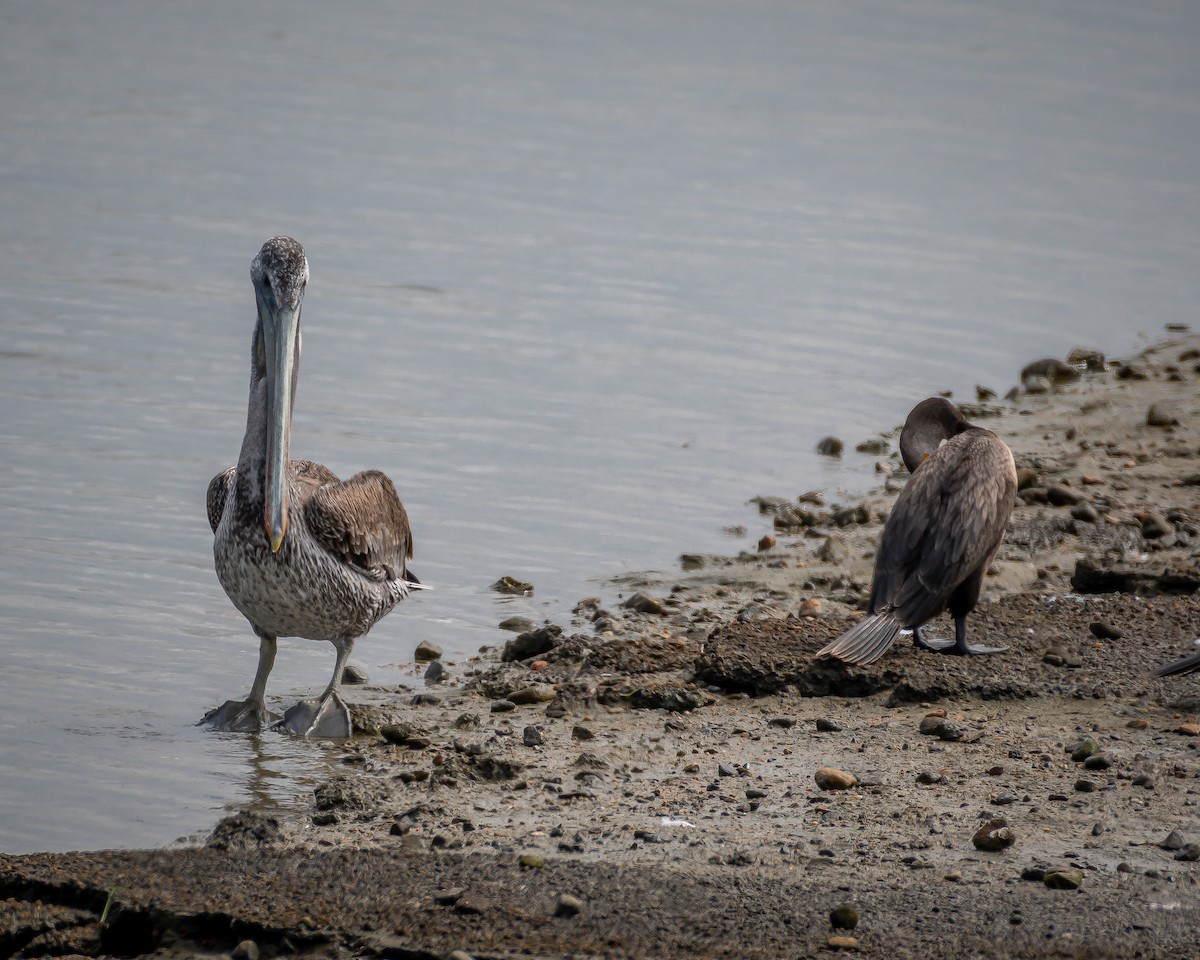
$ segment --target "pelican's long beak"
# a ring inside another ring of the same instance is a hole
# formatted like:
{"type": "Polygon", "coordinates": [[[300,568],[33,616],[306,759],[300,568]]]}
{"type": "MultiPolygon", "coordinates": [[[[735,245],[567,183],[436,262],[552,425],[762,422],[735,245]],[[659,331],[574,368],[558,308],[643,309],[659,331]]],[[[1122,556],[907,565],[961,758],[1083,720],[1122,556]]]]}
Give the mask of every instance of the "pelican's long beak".
{"type": "Polygon", "coordinates": [[[269,294],[260,294],[259,307],[263,322],[268,404],[268,442],[264,521],[273,553],[278,551],[287,532],[288,520],[288,474],[291,423],[299,352],[300,299],[293,306],[281,305],[269,294]]]}

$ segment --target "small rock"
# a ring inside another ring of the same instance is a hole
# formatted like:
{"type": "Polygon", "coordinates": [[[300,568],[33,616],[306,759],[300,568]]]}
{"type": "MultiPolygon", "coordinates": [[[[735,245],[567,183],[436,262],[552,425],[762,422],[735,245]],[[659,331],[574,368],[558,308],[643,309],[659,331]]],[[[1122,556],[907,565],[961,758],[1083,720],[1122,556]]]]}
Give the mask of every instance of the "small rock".
{"type": "Polygon", "coordinates": [[[860,949],[859,941],[855,937],[834,935],[827,939],[827,946],[833,950],[856,951],[860,949]]]}
{"type": "Polygon", "coordinates": [[[530,747],[539,746],[545,743],[545,739],[541,728],[535,725],[527,725],[523,731],[523,742],[525,746],[530,747]]]}
{"type": "Polygon", "coordinates": [[[1055,358],[1045,358],[1028,363],[1019,374],[1022,382],[1033,377],[1040,377],[1055,385],[1076,381],[1080,376],[1079,370],[1069,364],[1055,358]]]}
{"type": "Polygon", "coordinates": [[[1089,624],[1089,630],[1096,638],[1104,640],[1119,640],[1123,635],[1121,630],[1103,621],[1096,621],[1089,624]]]}
{"type": "Polygon", "coordinates": [[[466,892],[464,888],[459,887],[435,892],[432,896],[434,904],[440,906],[451,906],[458,902],[466,892]]]}
{"type": "Polygon", "coordinates": [[[838,790],[851,788],[858,783],[857,779],[854,775],[847,772],[827,767],[822,767],[816,771],[814,776],[817,786],[823,790],[838,790]]]}
{"type": "Polygon", "coordinates": [[[1094,523],[1099,519],[1099,514],[1095,507],[1086,502],[1080,502],[1072,506],[1071,515],[1074,519],[1085,522],[1094,523]]]}
{"type": "Polygon", "coordinates": [[[343,673],[343,683],[355,685],[368,684],[369,680],[367,673],[359,666],[352,664],[347,664],[343,673]]]}
{"type": "Polygon", "coordinates": [[[1149,426],[1160,426],[1162,427],[1174,425],[1179,423],[1178,419],[1167,406],[1161,403],[1153,403],[1148,409],[1146,417],[1146,424],[1149,426]]]}
{"type": "Polygon", "coordinates": [[[1023,869],[1021,875],[1022,880],[1034,882],[1043,882],[1046,875],[1046,869],[1039,866],[1030,866],[1023,869]]]}
{"type": "Polygon", "coordinates": [[[845,541],[841,536],[833,535],[825,538],[816,554],[817,558],[823,562],[840,565],[846,562],[847,552],[845,541]]]}
{"type": "Polygon", "coordinates": [[[536,622],[527,617],[521,616],[513,616],[503,620],[498,624],[498,628],[504,630],[516,633],[522,633],[534,630],[537,626],[536,622]]]}
{"type": "Polygon", "coordinates": [[[518,863],[522,869],[542,869],[545,865],[545,861],[542,856],[535,854],[525,854],[520,856],[518,863]]]}
{"type": "Polygon", "coordinates": [[[943,879],[950,882],[957,882],[962,880],[963,876],[962,872],[958,870],[948,872],[944,875],[943,879]]]}
{"type": "Polygon", "coordinates": [[[1149,721],[1143,718],[1134,718],[1127,722],[1126,727],[1130,729],[1141,730],[1146,730],[1149,726],[1149,721]]]}
{"type": "Polygon", "coordinates": [[[414,660],[419,663],[433,661],[440,659],[442,655],[442,649],[433,643],[428,641],[423,641],[419,643],[414,651],[414,660]]]}
{"type": "Polygon", "coordinates": [[[797,723],[793,717],[783,716],[779,716],[768,719],[768,725],[785,729],[790,729],[797,723]]]}
{"type": "Polygon", "coordinates": [[[1110,768],[1112,764],[1111,757],[1107,754],[1102,752],[1093,754],[1085,759],[1083,765],[1086,770],[1106,770],[1110,768]]]}
{"type": "Polygon", "coordinates": [[[735,768],[725,763],[718,763],[718,777],[733,777],[737,776],[737,772],[735,768]]]}
{"type": "Polygon", "coordinates": [[[1151,776],[1145,774],[1141,774],[1134,777],[1130,784],[1152,791],[1156,789],[1156,784],[1154,780],[1151,776]]]}
{"type": "Polygon", "coordinates": [[[1017,489],[1020,491],[1037,485],[1039,481],[1039,476],[1036,471],[1028,467],[1022,467],[1017,470],[1017,489]]]}
{"type": "Polygon", "coordinates": [[[815,720],[815,727],[818,732],[842,732],[845,728],[843,724],[835,719],[822,717],[815,720]]]}
{"type": "Polygon", "coordinates": [[[1164,839],[1157,844],[1161,849],[1169,851],[1176,851],[1181,849],[1186,846],[1186,842],[1179,830],[1175,829],[1170,832],[1164,839]]]}
{"type": "Polygon", "coordinates": [[[1078,889],[1082,885],[1083,875],[1081,870],[1070,868],[1060,868],[1047,871],[1043,880],[1044,885],[1049,889],[1066,890],[1078,889]]]}
{"type": "Polygon", "coordinates": [[[1081,778],[1076,781],[1074,785],[1075,792],[1087,793],[1094,792],[1096,788],[1096,785],[1093,781],[1081,778]]]}
{"type": "Polygon", "coordinates": [[[504,576],[491,585],[491,589],[502,594],[524,596],[532,596],[534,591],[533,585],[510,576],[504,576]]]}
{"type": "Polygon", "coordinates": [[[1146,539],[1159,539],[1172,535],[1175,531],[1175,527],[1167,520],[1154,512],[1148,512],[1141,518],[1141,534],[1146,539]]]}
{"type": "Polygon", "coordinates": [[[573,726],[571,736],[576,740],[585,741],[594,739],[595,735],[591,729],[581,724],[577,724],[573,726]]]}
{"type": "Polygon", "coordinates": [[[805,618],[812,618],[816,617],[820,614],[821,606],[821,601],[817,598],[807,598],[801,604],[798,610],[798,616],[805,618]]]}
{"type": "Polygon", "coordinates": [[[1015,836],[1005,820],[1000,817],[989,821],[982,825],[975,833],[972,838],[973,845],[977,850],[994,852],[1003,850],[1013,845],[1015,841],[1015,836]]]}
{"type": "Polygon", "coordinates": [[[1022,378],[1022,385],[1026,393],[1033,395],[1048,393],[1052,388],[1052,383],[1050,379],[1046,377],[1037,375],[1029,375],[1022,378]]]}
{"type": "Polygon", "coordinates": [[[1190,737],[1200,736],[1200,723],[1192,722],[1185,722],[1176,728],[1175,731],[1178,734],[1190,737]]]}
{"type": "Polygon", "coordinates": [[[1082,499],[1080,494],[1064,485],[1057,484],[1049,487],[1046,492],[1047,500],[1051,505],[1058,506],[1069,506],[1077,503],[1082,499]]]}
{"type": "Polygon", "coordinates": [[[1194,843],[1189,843],[1175,854],[1175,861],[1190,862],[1200,861],[1200,844],[1194,843]]]}
{"type": "Polygon", "coordinates": [[[434,660],[429,663],[423,676],[423,681],[430,685],[444,682],[448,676],[448,672],[445,666],[438,660],[434,660]]]}
{"type": "Polygon", "coordinates": [[[976,384],[975,389],[977,401],[981,403],[985,403],[994,400],[997,396],[996,391],[988,387],[982,385],[976,384]]]}
{"type": "Polygon", "coordinates": [[[513,691],[508,694],[507,699],[518,705],[525,705],[543,703],[547,703],[555,699],[556,694],[554,688],[547,684],[532,684],[513,691]]]}
{"type": "Polygon", "coordinates": [[[1092,755],[1101,751],[1097,742],[1090,737],[1068,745],[1066,749],[1070,754],[1071,758],[1074,762],[1082,762],[1092,755]]]}
{"type": "Polygon", "coordinates": [[[491,712],[498,713],[510,712],[516,709],[516,705],[513,701],[506,699],[499,699],[492,702],[490,708],[491,712]]]}
{"type": "Polygon", "coordinates": [[[887,440],[882,438],[871,438],[856,445],[856,451],[862,453],[874,456],[881,456],[885,455],[889,452],[890,446],[887,440]]]}
{"type": "Polygon", "coordinates": [[[1120,380],[1137,380],[1139,381],[1148,379],[1149,375],[1144,366],[1140,364],[1132,363],[1127,363],[1119,366],[1116,371],[1116,377],[1120,380]]]}
{"type": "Polygon", "coordinates": [[[560,894],[557,899],[554,914],[557,917],[574,917],[581,913],[583,908],[583,902],[578,898],[569,894],[560,894]]]}
{"type": "Polygon", "coordinates": [[[933,736],[945,741],[957,741],[962,739],[964,734],[961,728],[955,723],[943,717],[931,717],[927,716],[920,721],[919,732],[924,735],[933,736]]]}
{"type": "Polygon", "coordinates": [[[776,546],[776,538],[768,534],[762,536],[758,542],[757,547],[758,552],[766,552],[776,546]]]}
{"type": "Polygon", "coordinates": [[[665,607],[662,600],[653,597],[647,594],[638,592],[632,595],[620,605],[624,608],[639,612],[658,615],[665,613],[665,607]]]}
{"type": "Polygon", "coordinates": [[[242,941],[234,947],[230,955],[233,960],[259,960],[260,956],[260,949],[255,941],[248,939],[242,941]]]}
{"type": "Polygon", "coordinates": [[[521,634],[505,643],[500,659],[506,662],[524,660],[541,655],[553,649],[562,633],[562,628],[552,623],[521,634]]]}
{"type": "Polygon", "coordinates": [[[859,910],[854,904],[841,904],[830,911],[829,917],[831,925],[834,929],[852,930],[857,927],[859,920],[859,910]]]}
{"type": "Polygon", "coordinates": [[[1103,372],[1106,367],[1106,358],[1102,352],[1083,348],[1073,348],[1067,356],[1067,362],[1075,366],[1084,365],[1089,372],[1103,372]]]}
{"type": "Polygon", "coordinates": [[[833,457],[840,457],[844,448],[844,444],[839,438],[832,436],[828,436],[821,439],[816,446],[816,452],[821,455],[833,457]]]}
{"type": "Polygon", "coordinates": [[[917,774],[916,779],[917,783],[924,785],[941,785],[947,783],[947,779],[945,775],[931,771],[923,771],[917,774]]]}

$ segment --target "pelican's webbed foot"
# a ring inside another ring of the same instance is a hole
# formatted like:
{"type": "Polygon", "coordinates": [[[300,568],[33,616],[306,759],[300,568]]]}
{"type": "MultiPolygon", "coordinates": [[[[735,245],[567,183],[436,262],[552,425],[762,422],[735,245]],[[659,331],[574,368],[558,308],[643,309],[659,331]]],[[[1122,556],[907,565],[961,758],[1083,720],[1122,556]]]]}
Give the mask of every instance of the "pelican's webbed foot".
{"type": "Polygon", "coordinates": [[[196,725],[206,725],[220,731],[257,733],[269,727],[279,720],[278,716],[267,710],[263,702],[252,699],[242,701],[228,700],[221,706],[210,710],[196,725]]]}
{"type": "Polygon", "coordinates": [[[281,729],[296,735],[332,738],[344,738],[352,735],[352,724],[349,709],[336,692],[323,697],[299,702],[286,711],[281,720],[274,724],[274,729],[281,729]]]}

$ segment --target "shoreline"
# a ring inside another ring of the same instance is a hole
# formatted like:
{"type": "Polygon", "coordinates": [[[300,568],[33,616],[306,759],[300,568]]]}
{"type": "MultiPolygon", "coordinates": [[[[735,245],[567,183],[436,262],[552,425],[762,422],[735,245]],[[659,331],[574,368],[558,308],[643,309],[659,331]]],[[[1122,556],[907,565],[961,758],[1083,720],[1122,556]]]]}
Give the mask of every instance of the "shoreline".
{"type": "Polygon", "coordinates": [[[899,428],[880,435],[879,486],[848,505],[768,494],[757,498],[772,541],[733,557],[685,555],[678,571],[629,573],[610,582],[621,594],[614,609],[585,597],[569,624],[545,624],[472,661],[458,685],[421,693],[354,687],[356,736],[339,749],[344,772],[318,787],[307,814],[284,819],[253,809],[224,819],[204,848],[0,857],[0,953],[223,956],[247,939],[264,955],[443,957],[458,949],[470,956],[813,956],[835,948],[877,955],[1192,957],[1200,924],[1200,675],[1154,679],[1151,669],[1195,652],[1200,616],[1200,333],[1180,333],[1126,360],[1037,394],[962,404],[967,417],[997,432],[1012,448],[1022,480],[1017,507],[969,628],[977,641],[1010,643],[1008,654],[964,660],[919,652],[902,640],[870,668],[812,661],[813,653],[852,622],[869,588],[875,541],[905,473],[894,450],[899,428]],[[1000,851],[977,850],[971,838],[993,818],[1004,818],[1016,842],[1000,851]],[[828,912],[844,902],[858,906],[856,929],[832,930],[828,912]],[[815,781],[821,767],[848,772],[855,784],[826,790],[815,781]],[[1079,889],[1051,889],[1044,877],[1056,872],[1079,889]]]}

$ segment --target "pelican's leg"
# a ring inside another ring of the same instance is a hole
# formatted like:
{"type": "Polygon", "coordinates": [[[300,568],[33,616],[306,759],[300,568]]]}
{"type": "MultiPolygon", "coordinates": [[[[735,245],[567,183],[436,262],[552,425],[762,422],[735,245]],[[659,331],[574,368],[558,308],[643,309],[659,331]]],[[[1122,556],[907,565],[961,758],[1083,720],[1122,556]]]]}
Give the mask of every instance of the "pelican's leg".
{"type": "Polygon", "coordinates": [[[966,636],[966,614],[955,615],[955,641],[952,646],[948,644],[937,652],[958,655],[983,655],[1000,653],[1009,650],[1008,646],[995,647],[983,646],[972,646],[967,643],[966,636]]]}
{"type": "Polygon", "coordinates": [[[914,645],[919,648],[936,652],[949,652],[954,645],[954,642],[947,638],[926,638],[923,633],[924,626],[918,626],[913,629],[914,645]]]}
{"type": "Polygon", "coordinates": [[[265,707],[265,692],[267,681],[275,660],[277,645],[276,636],[260,634],[260,648],[259,661],[250,696],[244,701],[229,701],[206,714],[200,722],[220,730],[242,732],[258,732],[277,720],[265,707]]]}
{"type": "Polygon", "coordinates": [[[343,674],[353,643],[346,640],[334,640],[337,655],[333,674],[327,687],[319,698],[300,702],[286,711],[283,717],[275,726],[302,736],[337,737],[349,737],[352,733],[352,725],[349,710],[340,696],[340,688],[343,674]]]}

